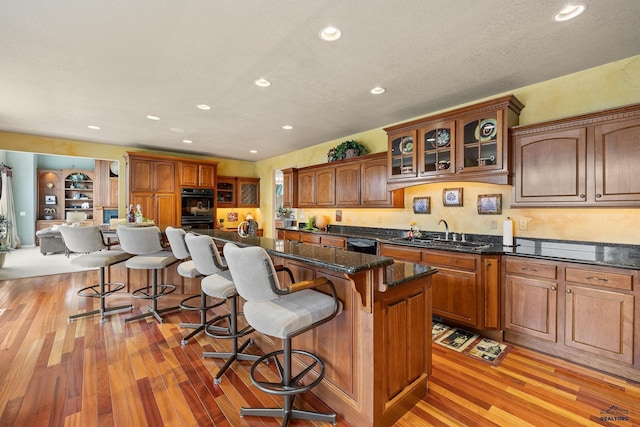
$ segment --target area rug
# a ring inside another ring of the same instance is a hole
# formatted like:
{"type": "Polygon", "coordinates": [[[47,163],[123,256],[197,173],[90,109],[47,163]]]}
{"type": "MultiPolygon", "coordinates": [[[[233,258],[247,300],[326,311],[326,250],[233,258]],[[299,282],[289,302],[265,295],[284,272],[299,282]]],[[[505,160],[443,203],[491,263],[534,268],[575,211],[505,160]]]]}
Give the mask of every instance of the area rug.
{"type": "Polygon", "coordinates": [[[451,327],[435,321],[432,324],[432,336],[433,342],[444,347],[481,361],[492,364],[494,366],[498,366],[511,349],[510,345],[497,342],[480,336],[476,334],[459,328],[451,327]]]}
{"type": "Polygon", "coordinates": [[[84,268],[71,265],[71,261],[77,254],[72,254],[68,257],[63,253],[45,255],[41,254],[39,247],[25,247],[8,252],[6,257],[4,266],[0,270],[0,281],[7,280],[14,280],[29,277],[42,276],[75,272],[88,270],[91,268],[84,268]]]}

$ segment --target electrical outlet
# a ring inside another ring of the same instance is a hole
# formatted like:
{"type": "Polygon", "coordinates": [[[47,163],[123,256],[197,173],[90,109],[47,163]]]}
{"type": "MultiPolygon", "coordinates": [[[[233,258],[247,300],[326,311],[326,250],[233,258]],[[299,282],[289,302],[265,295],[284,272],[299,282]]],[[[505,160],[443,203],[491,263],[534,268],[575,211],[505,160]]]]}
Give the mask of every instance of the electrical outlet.
{"type": "Polygon", "coordinates": [[[381,223],[382,221],[381,216],[377,216],[376,221],[377,223],[381,223]]]}
{"type": "Polygon", "coordinates": [[[527,228],[528,224],[526,219],[520,219],[519,222],[519,229],[522,230],[527,230],[527,228]]]}
{"type": "Polygon", "coordinates": [[[497,221],[495,220],[491,220],[490,223],[490,229],[497,229],[497,221]]]}

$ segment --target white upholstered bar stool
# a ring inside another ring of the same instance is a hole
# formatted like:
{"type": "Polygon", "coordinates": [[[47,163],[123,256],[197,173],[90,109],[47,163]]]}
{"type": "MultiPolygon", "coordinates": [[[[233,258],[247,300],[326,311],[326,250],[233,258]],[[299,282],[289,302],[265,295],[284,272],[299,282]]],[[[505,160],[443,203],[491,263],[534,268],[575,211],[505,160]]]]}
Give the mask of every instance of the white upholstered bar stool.
{"type": "Polygon", "coordinates": [[[252,247],[240,248],[230,242],[224,246],[224,254],[239,295],[246,300],[243,310],[246,320],[255,330],[265,335],[282,339],[283,349],[265,355],[258,359],[251,368],[250,377],[253,384],[259,389],[267,393],[282,396],[284,400],[282,408],[242,408],[240,416],[258,416],[283,417],[282,426],[286,426],[291,419],[318,420],[336,424],[336,414],[326,414],[294,409],[295,396],[309,390],[321,382],[324,376],[325,370],[323,361],[316,355],[307,351],[292,349],[291,342],[293,338],[330,320],[340,313],[342,306],[337,297],[334,284],[325,278],[297,282],[281,288],[272,260],[262,247],[252,247]],[[276,383],[267,381],[255,371],[259,363],[272,357],[275,361],[282,381],[276,383]],[[295,374],[293,373],[292,354],[303,361],[306,368],[295,374]],[[313,289],[322,286],[330,288],[331,296],[313,289]],[[310,373],[316,366],[319,372],[316,378],[310,373]]]}
{"type": "MultiPolygon", "coordinates": [[[[194,329],[181,340],[181,344],[185,346],[189,339],[204,331],[207,325],[220,320],[220,316],[208,322],[206,314],[208,310],[224,304],[226,300],[219,300],[211,305],[207,305],[207,295],[201,287],[201,291],[200,295],[192,295],[180,301],[179,305],[180,309],[187,311],[198,311],[200,314],[200,323],[180,323],[180,327],[194,329]],[[192,300],[200,299],[199,305],[192,305],[192,300]]],[[[165,234],[169,242],[172,253],[177,259],[183,261],[177,266],[177,271],[179,275],[185,278],[202,278],[203,274],[198,271],[185,242],[186,230],[169,226],[165,230],[165,234]]],[[[220,328],[218,332],[225,332],[227,328],[220,328]]]]}
{"type": "Polygon", "coordinates": [[[146,313],[127,318],[124,322],[130,322],[152,316],[162,324],[161,314],[177,310],[179,306],[158,309],[158,299],[175,291],[175,285],[169,284],[158,284],[158,272],[176,262],[177,258],[169,251],[164,250],[161,243],[161,233],[159,228],[155,226],[143,227],[120,225],[116,230],[120,246],[125,252],[134,255],[125,262],[125,266],[130,269],[152,270],[152,281],[151,285],[135,290],[130,294],[135,298],[149,299],[151,303],[146,313]]]}
{"type": "Polygon", "coordinates": [[[132,310],[132,304],[107,308],[105,298],[110,295],[124,288],[126,284],[113,282],[105,283],[106,267],[128,260],[132,255],[120,250],[106,250],[108,247],[98,226],[74,227],[68,226],[58,228],[69,251],[79,254],[71,259],[71,264],[83,267],[99,268],[99,283],[79,290],[76,295],[85,297],[100,298],[100,309],[76,314],[68,317],[69,322],[79,318],[99,314],[101,323],[106,321],[105,316],[124,310],[132,310]]]}
{"type": "Polygon", "coordinates": [[[233,281],[227,267],[222,260],[214,241],[209,236],[186,233],[185,242],[198,270],[205,275],[201,283],[202,289],[208,296],[229,302],[229,314],[223,316],[228,322],[228,332],[220,333],[218,329],[211,326],[205,328],[206,335],[219,339],[230,339],[232,347],[231,352],[203,352],[203,358],[221,358],[226,360],[223,366],[214,377],[214,384],[219,384],[224,374],[235,360],[256,361],[260,356],[242,353],[253,342],[249,339],[240,345],[239,340],[243,337],[253,332],[253,328],[247,326],[238,330],[238,295],[233,281]]]}

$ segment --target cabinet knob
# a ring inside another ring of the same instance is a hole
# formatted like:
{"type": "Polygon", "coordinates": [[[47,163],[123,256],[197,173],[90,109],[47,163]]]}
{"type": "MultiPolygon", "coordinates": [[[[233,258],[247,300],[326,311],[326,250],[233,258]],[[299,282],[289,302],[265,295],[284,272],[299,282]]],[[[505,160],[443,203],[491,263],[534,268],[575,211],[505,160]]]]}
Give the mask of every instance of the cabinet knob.
{"type": "Polygon", "coordinates": [[[457,170],[462,171],[463,169],[463,167],[461,166],[457,168],[459,169],[457,170]]]}
{"type": "Polygon", "coordinates": [[[572,294],[572,290],[570,289],[566,289],[566,293],[570,294],[571,292],[572,294]]]}
{"type": "Polygon", "coordinates": [[[554,286],[552,286],[551,289],[552,291],[556,291],[556,287],[554,286]]]}
{"type": "Polygon", "coordinates": [[[600,198],[603,196],[600,194],[596,194],[595,196],[596,198],[600,198]]]}
{"type": "Polygon", "coordinates": [[[579,196],[581,199],[585,199],[586,197],[586,195],[584,194],[579,194],[579,196]]]}
{"type": "Polygon", "coordinates": [[[486,264],[487,268],[489,266],[491,266],[491,262],[487,262],[486,264]]]}

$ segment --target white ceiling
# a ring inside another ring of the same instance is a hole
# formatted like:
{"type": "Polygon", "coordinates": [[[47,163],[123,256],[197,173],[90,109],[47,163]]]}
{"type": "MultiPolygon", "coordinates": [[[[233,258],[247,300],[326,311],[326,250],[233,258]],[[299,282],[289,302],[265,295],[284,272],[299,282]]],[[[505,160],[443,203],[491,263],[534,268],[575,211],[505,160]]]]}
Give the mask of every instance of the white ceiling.
{"type": "Polygon", "coordinates": [[[566,0],[56,0],[1,0],[0,5],[0,130],[120,145],[249,160],[259,160],[433,112],[631,56],[640,53],[640,0],[580,0],[588,6],[585,13],[572,21],[557,24],[551,17],[566,4],[566,0]],[[320,28],[332,24],[343,30],[342,40],[328,44],[318,37],[320,28]],[[261,89],[253,84],[257,78],[269,79],[273,86],[261,89]],[[380,84],[388,92],[374,97],[368,90],[380,84]],[[211,111],[197,110],[196,104],[210,104],[211,111]],[[146,119],[149,114],[160,116],[160,122],[146,119]],[[101,126],[101,130],[88,130],[87,125],[101,126]],[[284,124],[293,125],[293,130],[282,130],[284,124]],[[188,145],[180,142],[184,139],[194,140],[188,145]],[[179,134],[169,128],[182,128],[179,134]]]}

